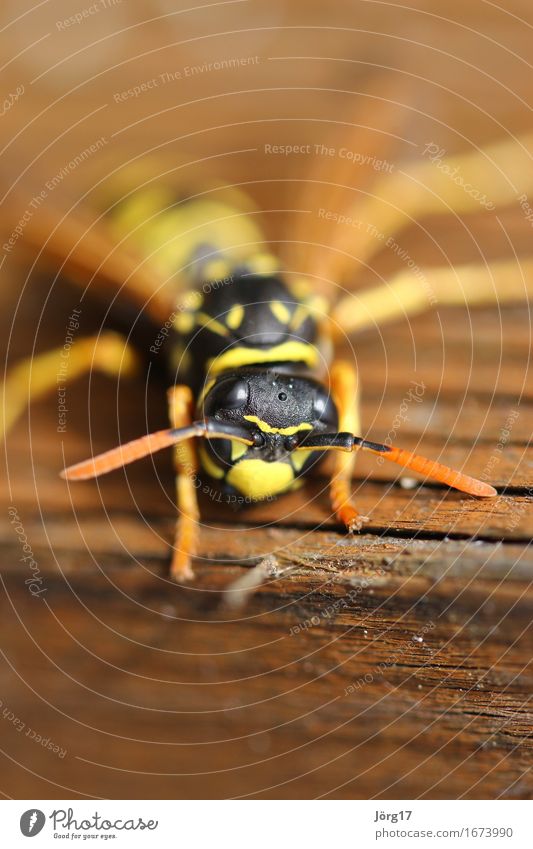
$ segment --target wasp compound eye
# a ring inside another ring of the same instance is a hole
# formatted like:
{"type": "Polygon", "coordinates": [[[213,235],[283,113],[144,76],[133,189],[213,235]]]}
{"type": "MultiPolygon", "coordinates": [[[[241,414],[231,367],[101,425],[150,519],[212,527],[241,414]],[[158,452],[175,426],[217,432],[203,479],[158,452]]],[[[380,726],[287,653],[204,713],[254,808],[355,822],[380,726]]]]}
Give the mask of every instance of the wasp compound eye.
{"type": "Polygon", "coordinates": [[[333,401],[331,395],[324,393],[317,393],[314,401],[313,410],[314,415],[317,420],[328,424],[332,424],[336,423],[337,417],[337,412],[333,401]]]}
{"type": "Polygon", "coordinates": [[[249,396],[249,386],[247,381],[243,380],[238,380],[232,383],[229,383],[227,387],[223,386],[217,399],[220,405],[226,409],[236,409],[246,404],[249,396]]]}

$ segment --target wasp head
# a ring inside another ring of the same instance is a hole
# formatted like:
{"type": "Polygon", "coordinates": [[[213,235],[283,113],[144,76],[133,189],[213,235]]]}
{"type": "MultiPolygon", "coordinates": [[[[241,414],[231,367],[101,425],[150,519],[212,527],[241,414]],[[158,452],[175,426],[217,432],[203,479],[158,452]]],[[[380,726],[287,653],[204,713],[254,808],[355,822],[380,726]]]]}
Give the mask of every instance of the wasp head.
{"type": "Polygon", "coordinates": [[[206,419],[219,421],[223,425],[244,427],[249,432],[254,444],[249,447],[226,440],[206,440],[201,450],[202,463],[207,472],[215,477],[223,478],[230,487],[253,499],[261,499],[276,495],[290,488],[297,476],[305,472],[317,456],[309,452],[292,453],[301,439],[309,432],[320,433],[336,429],[338,417],[334,403],[326,387],[306,376],[298,376],[270,369],[246,368],[219,377],[206,393],[200,413],[206,419]]]}

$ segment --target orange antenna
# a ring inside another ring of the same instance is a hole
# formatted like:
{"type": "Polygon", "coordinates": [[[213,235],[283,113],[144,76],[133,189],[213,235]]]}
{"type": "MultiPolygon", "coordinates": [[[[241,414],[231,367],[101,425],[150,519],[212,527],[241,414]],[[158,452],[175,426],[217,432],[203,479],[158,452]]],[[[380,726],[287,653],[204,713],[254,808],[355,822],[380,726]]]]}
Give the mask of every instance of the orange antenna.
{"type": "Polygon", "coordinates": [[[101,476],[144,457],[188,439],[195,437],[205,437],[211,439],[230,439],[250,446],[254,444],[254,438],[250,433],[242,428],[225,425],[219,422],[213,422],[207,420],[194,423],[187,427],[176,429],[164,429],[138,438],[89,459],[68,467],[60,473],[61,477],[70,481],[85,480],[101,476]]]}
{"type": "Polygon", "coordinates": [[[493,486],[440,463],[406,450],[394,447],[382,446],[378,449],[369,446],[363,441],[360,447],[379,455],[388,460],[453,488],[478,497],[493,497],[497,495],[497,491],[493,486]]]}
{"type": "Polygon", "coordinates": [[[479,497],[493,497],[497,495],[496,489],[491,485],[474,478],[459,471],[406,450],[366,440],[348,433],[305,434],[300,444],[296,446],[294,450],[326,450],[335,449],[349,452],[357,448],[369,451],[399,465],[417,472],[439,482],[469,494],[479,497]]]}

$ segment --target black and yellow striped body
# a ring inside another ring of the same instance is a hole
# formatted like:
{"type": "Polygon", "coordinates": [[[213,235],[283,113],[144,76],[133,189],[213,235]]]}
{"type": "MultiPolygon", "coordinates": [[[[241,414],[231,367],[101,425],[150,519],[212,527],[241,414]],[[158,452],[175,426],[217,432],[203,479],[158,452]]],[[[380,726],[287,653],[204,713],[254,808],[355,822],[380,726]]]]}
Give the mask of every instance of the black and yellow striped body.
{"type": "Polygon", "coordinates": [[[311,376],[324,367],[324,345],[318,328],[326,307],[314,298],[306,281],[286,282],[275,257],[264,249],[264,241],[252,205],[240,192],[218,188],[209,193],[177,199],[168,190],[152,187],[136,191],[118,205],[108,218],[115,238],[128,238],[155,266],[174,289],[173,335],[167,348],[174,382],[190,385],[198,400],[198,414],[246,424],[264,434],[263,446],[251,448],[230,441],[204,442],[198,452],[205,472],[224,486],[251,500],[269,498],[291,488],[318,456],[305,452],[290,454],[285,448],[285,438],[300,431],[336,427],[337,415],[322,386],[311,376]]]}
{"type": "Polygon", "coordinates": [[[179,312],[174,323],[177,335],[174,353],[174,365],[184,367],[191,372],[189,380],[197,391],[201,391],[204,381],[208,382],[222,373],[245,366],[289,363],[313,370],[319,365],[317,320],[306,305],[295,298],[279,275],[257,274],[250,265],[229,270],[226,276],[216,279],[205,279],[191,298],[191,306],[179,312]],[[183,351],[186,357],[180,362],[183,351]]]}

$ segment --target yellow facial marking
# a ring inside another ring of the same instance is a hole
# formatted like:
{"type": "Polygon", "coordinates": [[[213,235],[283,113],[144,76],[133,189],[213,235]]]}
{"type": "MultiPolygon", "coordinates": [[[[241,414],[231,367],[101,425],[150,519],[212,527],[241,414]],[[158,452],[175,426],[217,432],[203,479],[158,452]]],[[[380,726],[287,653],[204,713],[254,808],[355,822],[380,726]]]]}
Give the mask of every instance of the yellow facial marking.
{"type": "MultiPolygon", "coordinates": [[[[205,446],[201,445],[199,447],[199,454],[201,465],[212,478],[218,479],[222,479],[226,472],[216,464],[207,452],[205,446]]],[[[246,445],[242,447],[246,449],[246,445]]]]}
{"type": "Polygon", "coordinates": [[[244,317],[244,307],[240,304],[235,304],[229,311],[225,318],[225,322],[227,326],[233,330],[237,329],[241,324],[244,317]]]}
{"type": "Polygon", "coordinates": [[[278,321],[283,324],[288,324],[291,318],[291,314],[288,308],[285,304],[280,301],[276,300],[269,303],[271,311],[278,321]]]}
{"type": "Polygon", "coordinates": [[[277,362],[303,362],[312,368],[317,366],[319,359],[317,350],[313,345],[295,340],[291,340],[268,349],[257,349],[238,346],[231,348],[209,362],[210,375],[216,375],[225,370],[242,367],[247,365],[277,362]]]}
{"type": "Polygon", "coordinates": [[[268,462],[257,459],[244,459],[231,468],[226,478],[227,482],[245,496],[255,500],[261,500],[284,492],[293,484],[294,476],[291,466],[287,463],[277,462],[268,462]]]}
{"type": "Polygon", "coordinates": [[[305,463],[309,458],[309,452],[294,452],[290,454],[292,466],[299,473],[303,467],[305,463]]]}
{"type": "Polygon", "coordinates": [[[228,329],[219,321],[210,317],[207,313],[201,312],[196,313],[196,320],[198,324],[205,327],[212,332],[222,336],[228,336],[228,329]]]}
{"type": "Polygon", "coordinates": [[[234,462],[242,457],[248,450],[248,446],[244,444],[236,442],[237,441],[232,441],[231,446],[231,458],[232,462],[234,462]]]}
{"type": "Polygon", "coordinates": [[[312,425],[308,423],[304,422],[299,425],[282,428],[273,427],[264,421],[253,415],[245,415],[243,418],[257,425],[261,431],[268,433],[278,434],[290,436],[300,431],[312,430],[312,425]]]}

